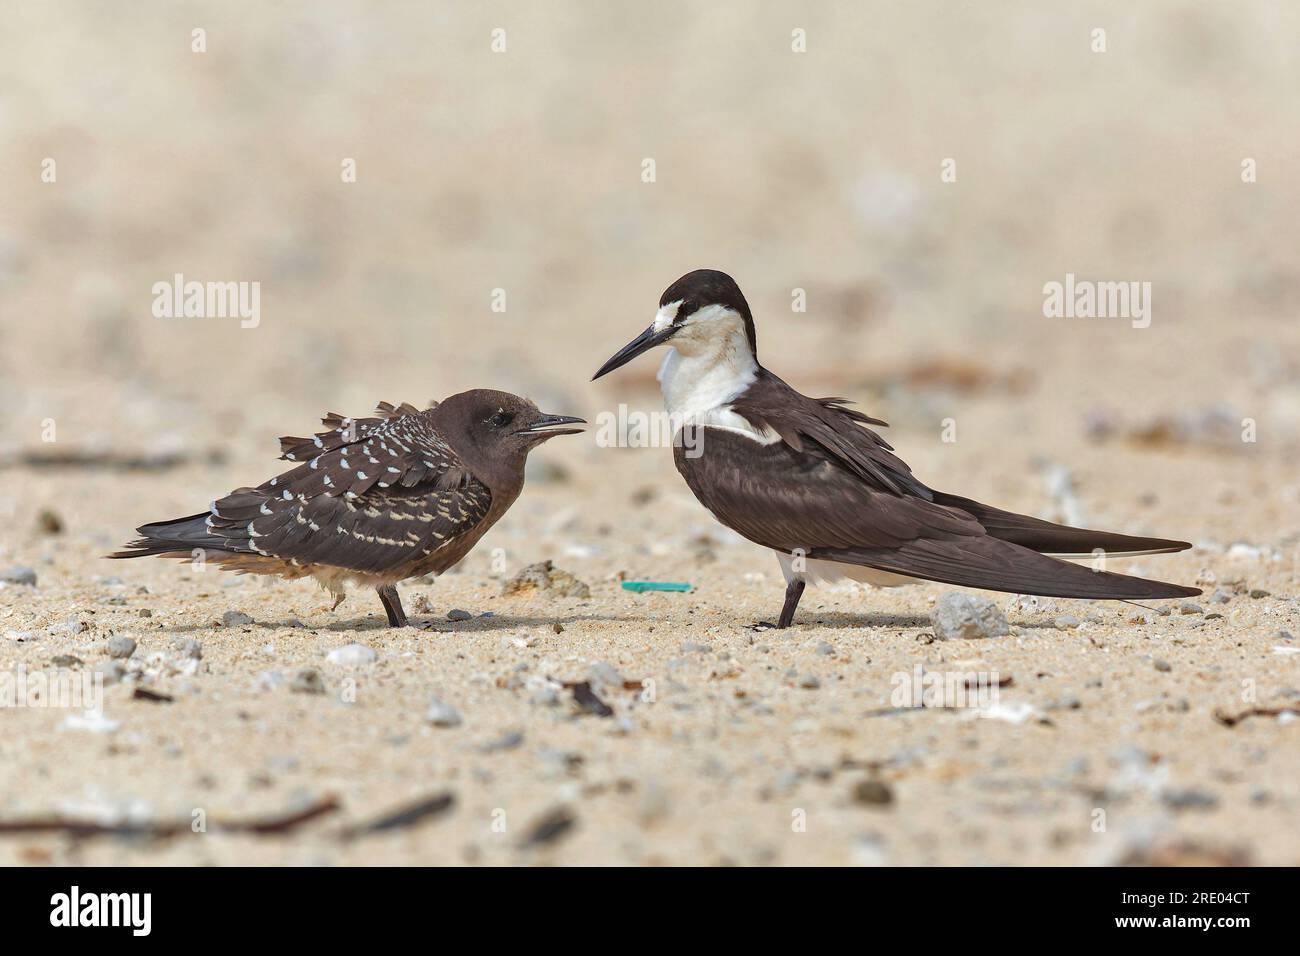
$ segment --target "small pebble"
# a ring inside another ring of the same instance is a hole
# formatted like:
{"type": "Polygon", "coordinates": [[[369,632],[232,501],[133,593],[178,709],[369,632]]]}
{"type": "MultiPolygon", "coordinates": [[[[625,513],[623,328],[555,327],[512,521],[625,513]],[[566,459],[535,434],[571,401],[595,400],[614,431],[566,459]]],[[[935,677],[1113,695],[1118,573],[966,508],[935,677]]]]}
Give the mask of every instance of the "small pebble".
{"type": "Polygon", "coordinates": [[[314,669],[303,669],[298,672],[290,683],[290,691],[297,693],[303,693],[315,695],[325,694],[325,685],[320,673],[314,669]]]}
{"type": "Polygon", "coordinates": [[[993,601],[973,595],[956,592],[947,592],[938,599],[930,620],[936,637],[942,640],[958,638],[967,639],[989,638],[1010,633],[1010,627],[1003,613],[993,601]]]}
{"type": "Polygon", "coordinates": [[[431,701],[425,716],[426,721],[434,726],[448,728],[459,726],[463,722],[460,714],[455,708],[435,697],[431,701]]]}
{"type": "Polygon", "coordinates": [[[1253,599],[1262,599],[1271,596],[1271,593],[1262,589],[1253,589],[1249,592],[1249,596],[1253,599]]]}
{"type": "Polygon", "coordinates": [[[479,751],[486,753],[517,749],[524,742],[524,734],[519,731],[509,731],[497,739],[485,743],[479,746],[479,751]]]}
{"type": "Polygon", "coordinates": [[[468,620],[474,616],[471,613],[462,609],[452,609],[447,612],[446,617],[448,621],[457,622],[468,620]]]}
{"type": "Polygon", "coordinates": [[[53,535],[61,534],[64,529],[64,524],[60,516],[55,512],[47,508],[40,511],[37,517],[37,528],[42,534],[53,535]]]}
{"type": "Polygon", "coordinates": [[[1160,658],[1156,658],[1153,663],[1156,670],[1163,672],[1168,672],[1172,670],[1172,668],[1169,662],[1160,658]]]}
{"type": "Polygon", "coordinates": [[[821,683],[817,676],[813,674],[804,674],[799,680],[799,686],[806,689],[820,689],[821,683]]]}
{"type": "Polygon", "coordinates": [[[870,806],[882,806],[891,804],[893,800],[893,793],[888,784],[878,779],[873,778],[859,781],[854,785],[852,793],[854,802],[861,805],[870,806]]]}
{"type": "Polygon", "coordinates": [[[1067,614],[1056,617],[1054,623],[1057,629],[1065,630],[1077,628],[1080,622],[1076,616],[1067,614]]]}
{"type": "Polygon", "coordinates": [[[522,849],[551,843],[561,838],[572,830],[576,824],[578,818],[568,807],[560,806],[547,813],[532,824],[519,844],[522,849]]]}
{"type": "Polygon", "coordinates": [[[147,608],[140,608],[137,613],[139,617],[144,618],[151,618],[153,614],[152,610],[147,608]]]}
{"type": "Polygon", "coordinates": [[[1220,587],[1214,591],[1210,598],[1210,603],[1228,603],[1231,599],[1231,593],[1225,589],[1220,587]]]}
{"type": "Polygon", "coordinates": [[[1161,796],[1161,801],[1168,807],[1172,809],[1211,809],[1217,806],[1219,802],[1216,796],[1208,792],[1192,789],[1183,790],[1167,790],[1161,796]]]}
{"type": "Polygon", "coordinates": [[[329,652],[326,659],[329,663],[342,666],[359,666],[371,663],[377,660],[377,653],[369,647],[354,642],[335,649],[329,652]]]}
{"type": "Polygon", "coordinates": [[[130,658],[136,652],[137,644],[132,638],[122,635],[118,635],[109,639],[106,644],[107,652],[111,658],[124,659],[130,658]]]}
{"type": "Polygon", "coordinates": [[[33,568],[23,566],[15,566],[0,572],[0,582],[15,584],[35,586],[37,582],[37,575],[33,568]]]}
{"type": "Polygon", "coordinates": [[[202,650],[200,642],[196,639],[190,638],[175,637],[172,641],[172,647],[176,650],[184,657],[192,659],[201,659],[202,655],[202,650]]]}
{"type": "Polygon", "coordinates": [[[232,627],[248,625],[253,623],[252,617],[242,612],[236,611],[226,611],[222,617],[223,626],[232,627]]]}
{"type": "Polygon", "coordinates": [[[535,706],[553,707],[558,705],[560,700],[558,691],[553,687],[548,686],[536,688],[530,693],[530,701],[535,706]]]}
{"type": "Polygon", "coordinates": [[[81,715],[68,715],[61,724],[62,729],[83,730],[95,733],[112,733],[120,729],[120,722],[109,719],[102,712],[94,711],[88,711],[81,715]]]}
{"type": "Polygon", "coordinates": [[[816,651],[817,654],[823,656],[836,656],[836,650],[834,646],[824,641],[822,641],[817,644],[816,651]]]}
{"type": "Polygon", "coordinates": [[[97,664],[92,671],[101,674],[105,685],[112,685],[120,682],[126,676],[126,669],[121,660],[111,659],[97,664]]]}
{"type": "Polygon", "coordinates": [[[259,690],[273,690],[282,685],[285,681],[284,675],[280,672],[275,670],[270,670],[259,673],[255,681],[255,687],[259,690]]]}
{"type": "Polygon", "coordinates": [[[1082,708],[1082,702],[1077,696],[1071,695],[1066,696],[1050,701],[1044,705],[1044,710],[1076,710],[1082,708]]]}
{"type": "Polygon", "coordinates": [[[1202,606],[1194,602],[1188,601],[1180,602],[1179,609],[1179,613],[1185,615],[1204,614],[1204,610],[1202,606]]]}
{"type": "Polygon", "coordinates": [[[593,688],[598,691],[604,689],[621,690],[625,682],[623,676],[608,663],[600,661],[593,664],[588,671],[588,679],[593,688]]]}

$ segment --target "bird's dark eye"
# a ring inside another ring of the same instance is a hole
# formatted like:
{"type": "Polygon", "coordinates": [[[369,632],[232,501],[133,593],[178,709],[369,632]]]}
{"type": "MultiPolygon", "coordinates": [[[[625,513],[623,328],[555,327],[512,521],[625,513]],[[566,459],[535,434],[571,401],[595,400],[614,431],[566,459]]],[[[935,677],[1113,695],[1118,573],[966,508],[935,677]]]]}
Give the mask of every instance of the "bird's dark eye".
{"type": "Polygon", "coordinates": [[[509,412],[499,408],[496,413],[486,422],[491,426],[497,428],[502,428],[510,424],[515,417],[513,412],[509,412]]]}

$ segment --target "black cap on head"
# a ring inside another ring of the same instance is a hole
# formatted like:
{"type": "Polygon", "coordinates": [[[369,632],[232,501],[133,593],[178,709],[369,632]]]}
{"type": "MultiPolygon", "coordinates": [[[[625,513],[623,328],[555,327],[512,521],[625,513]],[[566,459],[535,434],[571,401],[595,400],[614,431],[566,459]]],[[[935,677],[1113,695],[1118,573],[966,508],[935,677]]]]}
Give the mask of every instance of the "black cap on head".
{"type": "Polygon", "coordinates": [[[724,272],[708,269],[699,269],[685,274],[669,286],[662,295],[659,303],[661,307],[680,300],[681,304],[674,320],[675,324],[681,323],[694,312],[709,305],[718,305],[731,309],[743,317],[748,341],[752,352],[756,355],[756,334],[751,312],[746,300],[734,279],[724,272]]]}
{"type": "Polygon", "coordinates": [[[660,298],[660,309],[675,303],[680,303],[671,317],[671,324],[666,323],[667,315],[657,316],[654,323],[604,363],[592,378],[597,379],[621,367],[650,349],[670,341],[696,312],[711,306],[718,306],[732,311],[742,317],[750,352],[757,358],[755,329],[749,306],[735,281],[728,274],[715,270],[700,269],[687,273],[671,284],[660,298]]]}

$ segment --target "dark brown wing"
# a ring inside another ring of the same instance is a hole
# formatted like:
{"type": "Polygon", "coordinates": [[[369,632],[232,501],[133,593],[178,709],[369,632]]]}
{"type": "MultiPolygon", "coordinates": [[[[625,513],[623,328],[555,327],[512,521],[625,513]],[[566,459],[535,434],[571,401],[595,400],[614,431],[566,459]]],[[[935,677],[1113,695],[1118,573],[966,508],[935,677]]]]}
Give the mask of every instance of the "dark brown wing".
{"type": "Polygon", "coordinates": [[[932,496],[931,490],[913,476],[907,464],[894,454],[892,447],[866,424],[886,425],[881,421],[844,407],[846,400],[839,398],[813,399],[803,395],[766,369],[760,369],[756,380],[732,404],[731,409],[759,428],[769,428],[797,453],[810,443],[817,446],[846,469],[873,487],[894,495],[913,495],[928,501],[932,496]]]}
{"type": "Polygon", "coordinates": [[[331,414],[322,421],[332,427],[311,439],[281,438],[283,457],[301,464],[255,488],[242,488],[214,503],[204,522],[211,547],[278,557],[298,564],[321,563],[363,572],[386,573],[425,558],[484,519],[492,503],[489,489],[473,475],[433,427],[427,414],[406,404],[397,409],[385,404],[380,406],[381,417],[352,420],[331,414]]]}
{"type": "Polygon", "coordinates": [[[768,427],[795,451],[807,450],[823,454],[867,483],[870,488],[899,496],[911,496],[963,511],[981,524],[989,536],[1046,554],[1088,555],[1098,550],[1111,554],[1171,552],[1188,549],[1192,545],[1182,541],[1126,535],[1065,526],[1005,511],[965,498],[932,490],[914,477],[905,462],[892,453],[892,447],[866,425],[886,423],[844,406],[847,400],[839,398],[812,399],[802,395],[763,368],[755,382],[731,407],[757,427],[768,427]]]}
{"type": "Polygon", "coordinates": [[[683,447],[674,448],[677,467],[698,499],[722,522],[752,541],[775,550],[865,566],[953,584],[1017,593],[1090,598],[1148,598],[1186,596],[1197,590],[1094,570],[1057,560],[989,535],[979,521],[965,511],[911,496],[899,496],[872,487],[834,455],[811,443],[799,452],[784,441],[763,445],[734,432],[706,427],[699,443],[700,456],[691,459],[683,447]]]}

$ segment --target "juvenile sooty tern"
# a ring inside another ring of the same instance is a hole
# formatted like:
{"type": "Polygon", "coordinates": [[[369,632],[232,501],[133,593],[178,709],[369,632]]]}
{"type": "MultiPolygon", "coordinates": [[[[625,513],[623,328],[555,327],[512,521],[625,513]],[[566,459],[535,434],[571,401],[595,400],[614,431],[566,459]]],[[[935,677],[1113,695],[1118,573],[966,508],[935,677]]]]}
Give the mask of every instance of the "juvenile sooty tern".
{"type": "Polygon", "coordinates": [[[717,519],[746,538],[776,551],[788,585],[778,627],[790,625],[807,581],[847,577],[888,587],[920,579],[1011,593],[1094,599],[1174,598],[1199,594],[1199,589],[1095,570],[1057,559],[1175,552],[1191,547],[1185,542],[1073,528],[1013,513],[926,487],[870,426],[886,424],[847,407],[845,398],[806,398],[757,361],[755,328],[749,306],[733,278],[719,271],[698,270],[681,277],[663,293],[653,324],[605,363],[592,380],[617,369],[654,346],[671,343],[658,375],[667,409],[676,428],[695,428],[694,442],[674,441],[675,464],[697,498],[717,519]]]}
{"type": "Polygon", "coordinates": [[[341,602],[348,584],[376,587],[392,627],[408,624],[394,584],[407,578],[442,572],[459,562],[520,495],[527,453],[550,437],[581,432],[565,426],[585,421],[580,418],[544,414],[529,400],[504,392],[479,389],[457,394],[426,410],[380,403],[375,417],[352,420],[333,413],[321,420],[328,428],[311,439],[281,437],[281,457],[296,466],[254,488],[240,488],[213,504],[208,512],[141,526],[138,538],[110,558],[156,555],[210,560],[228,570],[293,578],[312,576],[341,602]]]}

